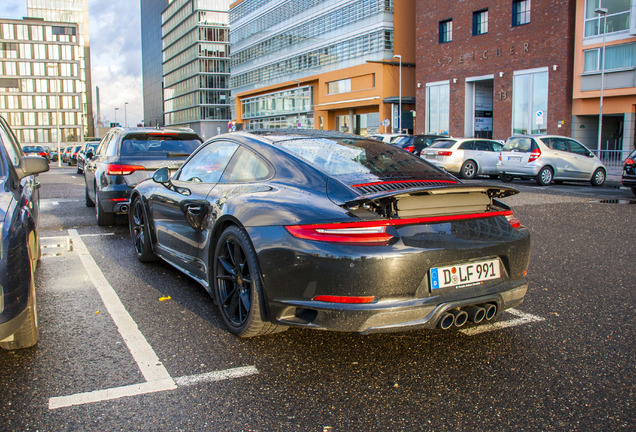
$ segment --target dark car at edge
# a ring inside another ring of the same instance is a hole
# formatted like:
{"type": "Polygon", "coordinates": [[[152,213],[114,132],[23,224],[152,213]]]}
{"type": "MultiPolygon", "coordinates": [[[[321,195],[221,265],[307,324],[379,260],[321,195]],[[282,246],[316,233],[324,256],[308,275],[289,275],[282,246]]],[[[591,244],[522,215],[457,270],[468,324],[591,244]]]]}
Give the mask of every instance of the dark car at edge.
{"type": "Polygon", "coordinates": [[[622,182],[623,186],[631,188],[632,194],[636,197],[636,149],[626,158],[623,165],[622,182]]]}
{"type": "Polygon", "coordinates": [[[0,269],[0,347],[10,350],[30,347],[36,344],[39,336],[34,278],[35,267],[40,257],[39,226],[39,185],[34,175],[49,170],[48,162],[44,156],[25,156],[15,136],[4,119],[0,116],[0,210],[1,246],[0,269]]]}
{"type": "Polygon", "coordinates": [[[274,130],[231,133],[208,140],[172,176],[165,167],[137,186],[131,196],[129,223],[134,250],[141,262],[161,258],[197,281],[211,294],[229,331],[241,337],[261,336],[294,327],[363,333],[432,328],[460,327],[469,321],[476,325],[494,318],[499,312],[522,303],[528,286],[527,272],[530,250],[530,234],[499,199],[518,192],[504,186],[464,185],[454,177],[416,156],[385,143],[346,134],[299,130],[274,130]]]}

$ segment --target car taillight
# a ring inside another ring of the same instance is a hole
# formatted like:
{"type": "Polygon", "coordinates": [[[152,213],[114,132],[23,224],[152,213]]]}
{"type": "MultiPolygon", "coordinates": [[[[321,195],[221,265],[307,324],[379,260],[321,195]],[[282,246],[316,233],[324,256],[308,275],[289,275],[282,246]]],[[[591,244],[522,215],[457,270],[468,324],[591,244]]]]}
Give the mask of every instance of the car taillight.
{"type": "Polygon", "coordinates": [[[119,164],[108,164],[107,167],[106,174],[111,175],[128,175],[138,170],[145,170],[144,166],[131,165],[119,164]]]}
{"type": "Polygon", "coordinates": [[[625,166],[630,165],[635,165],[636,163],[633,159],[626,159],[624,163],[625,166]]]}
{"type": "Polygon", "coordinates": [[[46,157],[46,153],[42,152],[38,153],[39,156],[46,157]]]}
{"type": "Polygon", "coordinates": [[[438,155],[443,156],[450,156],[452,155],[452,151],[438,151],[438,155]]]}
{"type": "Polygon", "coordinates": [[[444,223],[458,221],[505,216],[513,227],[521,227],[520,222],[513,217],[512,211],[487,212],[451,215],[422,217],[376,221],[366,221],[342,223],[285,226],[286,230],[294,237],[307,240],[347,244],[368,245],[387,245],[395,237],[387,232],[387,227],[398,227],[408,225],[444,223]]]}
{"type": "Polygon", "coordinates": [[[314,301],[330,302],[335,303],[360,304],[363,303],[370,303],[375,300],[375,296],[340,296],[324,295],[320,295],[313,298],[314,301]]]}
{"type": "Polygon", "coordinates": [[[529,157],[528,162],[532,162],[536,160],[541,156],[541,152],[540,149],[537,148],[530,153],[529,157]]]}
{"type": "Polygon", "coordinates": [[[411,146],[408,146],[404,147],[404,151],[405,150],[412,153],[414,152],[415,148],[412,144],[411,146]]]}
{"type": "Polygon", "coordinates": [[[308,240],[312,240],[328,242],[358,244],[374,244],[378,245],[387,244],[394,237],[386,232],[387,225],[383,223],[372,225],[368,223],[336,223],[334,224],[314,225],[292,226],[287,226],[286,229],[295,237],[308,240]]]}
{"type": "Polygon", "coordinates": [[[517,228],[521,227],[521,223],[514,215],[512,211],[506,211],[505,210],[504,215],[510,224],[513,228],[517,228]]]}

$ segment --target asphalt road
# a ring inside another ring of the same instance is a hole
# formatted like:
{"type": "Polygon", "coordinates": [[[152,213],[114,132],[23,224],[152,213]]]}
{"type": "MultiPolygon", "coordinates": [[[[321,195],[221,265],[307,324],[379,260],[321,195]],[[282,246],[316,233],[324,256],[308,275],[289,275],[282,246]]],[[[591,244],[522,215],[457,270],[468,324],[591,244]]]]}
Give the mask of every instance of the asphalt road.
{"type": "Polygon", "coordinates": [[[636,201],[628,190],[565,184],[542,188],[531,182],[512,182],[522,193],[506,199],[514,208],[516,216],[533,232],[533,246],[529,273],[531,285],[525,302],[510,313],[504,313],[493,326],[364,336],[293,329],[270,337],[242,340],[228,334],[210,298],[200,286],[164,263],[140,264],[134,256],[126,223],[104,228],[95,226],[93,209],[85,208],[83,179],[72,168],[54,168],[41,176],[43,256],[36,272],[41,337],[36,348],[14,352],[0,351],[0,431],[415,431],[549,431],[636,430],[634,288],[636,201]],[[600,203],[604,200],[622,200],[633,204],[600,203]]]}

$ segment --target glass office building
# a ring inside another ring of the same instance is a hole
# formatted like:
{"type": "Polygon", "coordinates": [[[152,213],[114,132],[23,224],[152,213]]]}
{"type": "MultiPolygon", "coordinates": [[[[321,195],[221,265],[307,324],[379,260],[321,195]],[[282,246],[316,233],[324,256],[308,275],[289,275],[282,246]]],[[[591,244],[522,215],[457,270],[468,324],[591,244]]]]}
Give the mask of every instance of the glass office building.
{"type": "Polygon", "coordinates": [[[90,41],[88,0],[26,0],[27,10],[28,17],[41,18],[47,21],[53,22],[76,23],[78,27],[77,39],[80,47],[80,70],[82,111],[84,115],[82,122],[84,125],[85,136],[95,136],[95,124],[97,120],[93,117],[91,72],[90,51],[90,41]]]}
{"type": "Polygon", "coordinates": [[[142,65],[144,125],[149,126],[164,126],[163,100],[162,33],[162,12],[169,4],[169,0],[141,0],[141,31],[142,65]]]}
{"type": "Polygon", "coordinates": [[[162,14],[162,40],[165,125],[190,127],[205,138],[227,131],[230,118],[229,62],[230,48],[228,18],[229,0],[172,0],[162,14]]]}
{"type": "Polygon", "coordinates": [[[79,30],[77,25],[63,22],[50,22],[39,19],[26,18],[22,20],[0,19],[0,114],[6,118],[22,144],[38,143],[56,148],[59,128],[61,145],[82,142],[85,89],[81,73],[83,51],[79,42],[79,30]]]}
{"type": "MultiPolygon", "coordinates": [[[[383,118],[397,119],[400,74],[404,66],[404,103],[408,94],[413,101],[414,90],[412,83],[414,55],[413,40],[415,23],[414,2],[409,0],[241,0],[233,3],[230,10],[230,38],[232,46],[231,77],[234,117],[246,129],[266,127],[294,127],[330,129],[366,134],[386,131],[379,124],[383,118]],[[402,62],[396,61],[395,55],[401,56],[402,62]]],[[[396,127],[398,121],[391,121],[396,127]]]]}

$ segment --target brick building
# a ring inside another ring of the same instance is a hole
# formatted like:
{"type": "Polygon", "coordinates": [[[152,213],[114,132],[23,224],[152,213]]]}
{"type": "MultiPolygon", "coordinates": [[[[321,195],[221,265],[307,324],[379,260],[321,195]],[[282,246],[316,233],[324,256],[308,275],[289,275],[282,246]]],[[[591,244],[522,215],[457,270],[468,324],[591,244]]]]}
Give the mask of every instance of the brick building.
{"type": "Polygon", "coordinates": [[[575,2],[568,0],[468,0],[460,2],[434,2],[418,0],[416,4],[416,110],[418,114],[415,127],[416,133],[449,133],[454,136],[493,138],[503,140],[515,133],[545,133],[571,135],[572,92],[575,2]]]}

